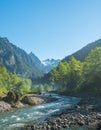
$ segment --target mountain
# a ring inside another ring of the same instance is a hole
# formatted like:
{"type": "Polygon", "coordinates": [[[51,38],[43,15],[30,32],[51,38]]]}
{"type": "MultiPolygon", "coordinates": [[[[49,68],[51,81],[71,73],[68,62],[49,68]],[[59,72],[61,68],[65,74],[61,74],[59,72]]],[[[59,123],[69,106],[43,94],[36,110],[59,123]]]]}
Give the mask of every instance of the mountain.
{"type": "Polygon", "coordinates": [[[47,60],[43,60],[42,63],[44,65],[44,69],[46,72],[47,73],[55,67],[58,66],[58,65],[60,61],[59,59],[55,60],[56,59],[45,59],[47,60]]]}
{"type": "Polygon", "coordinates": [[[44,60],[41,62],[39,58],[36,56],[35,55],[35,54],[31,52],[29,55],[32,59],[36,66],[41,69],[44,73],[48,73],[51,69],[57,66],[60,61],[58,58],[58,60],[52,59],[48,59],[44,60]]]}
{"type": "Polygon", "coordinates": [[[68,56],[63,59],[63,61],[68,61],[72,55],[73,56],[78,60],[83,61],[84,61],[87,56],[91,50],[97,47],[101,47],[101,39],[98,40],[89,44],[78,51],[74,53],[73,54],[68,56]]]}
{"type": "Polygon", "coordinates": [[[32,59],[31,58],[25,51],[14,45],[10,42],[9,41],[6,37],[0,37],[0,64],[1,66],[5,66],[7,69],[9,71],[13,73],[15,73],[23,77],[31,77],[35,78],[39,77],[43,75],[42,71],[37,67],[36,66],[32,59]]]}
{"type": "Polygon", "coordinates": [[[37,57],[32,51],[29,55],[37,67],[41,69],[43,72],[44,70],[44,66],[38,57],[37,57]]]}

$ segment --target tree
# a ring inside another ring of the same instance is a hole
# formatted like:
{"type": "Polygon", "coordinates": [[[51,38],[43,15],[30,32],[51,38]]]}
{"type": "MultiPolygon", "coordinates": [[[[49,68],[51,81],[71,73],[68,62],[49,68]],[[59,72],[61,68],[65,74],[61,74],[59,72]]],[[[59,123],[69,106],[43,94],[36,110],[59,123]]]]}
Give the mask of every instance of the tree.
{"type": "Polygon", "coordinates": [[[6,93],[11,90],[17,90],[22,93],[25,93],[30,91],[31,84],[32,84],[30,79],[24,78],[22,78],[18,76],[15,74],[9,73],[6,69],[6,68],[1,66],[0,69],[0,95],[3,95],[1,94],[6,93]]]}
{"type": "Polygon", "coordinates": [[[99,90],[101,91],[101,47],[97,47],[97,48],[91,51],[87,57],[84,64],[83,70],[84,74],[83,73],[84,77],[84,83],[87,89],[88,87],[88,90],[96,90],[94,91],[99,90]]]}
{"type": "Polygon", "coordinates": [[[58,81],[58,70],[57,72],[56,68],[53,68],[49,74],[50,75],[49,78],[50,83],[53,85],[58,81]]]}
{"type": "Polygon", "coordinates": [[[82,68],[82,63],[74,58],[75,57],[71,57],[70,61],[69,62],[70,71],[68,77],[69,83],[67,84],[71,87],[76,87],[78,85],[82,78],[82,70],[83,66],[82,68]]]}
{"type": "Polygon", "coordinates": [[[42,85],[44,86],[44,91],[47,92],[51,91],[52,89],[52,87],[47,84],[42,85]]]}
{"type": "Polygon", "coordinates": [[[71,90],[76,88],[80,82],[82,77],[82,63],[74,58],[75,57],[71,57],[70,61],[68,62],[62,62],[58,65],[59,66],[55,68],[50,72],[50,76],[51,82],[55,83],[53,84],[58,84],[59,87],[60,85],[60,91],[66,91],[66,89],[70,90],[71,88],[71,90]]]}
{"type": "Polygon", "coordinates": [[[68,63],[66,62],[62,62],[58,65],[57,70],[59,74],[57,78],[58,79],[58,83],[62,88],[66,87],[68,81],[67,76],[68,78],[68,73],[70,72],[70,68],[68,63]]]}

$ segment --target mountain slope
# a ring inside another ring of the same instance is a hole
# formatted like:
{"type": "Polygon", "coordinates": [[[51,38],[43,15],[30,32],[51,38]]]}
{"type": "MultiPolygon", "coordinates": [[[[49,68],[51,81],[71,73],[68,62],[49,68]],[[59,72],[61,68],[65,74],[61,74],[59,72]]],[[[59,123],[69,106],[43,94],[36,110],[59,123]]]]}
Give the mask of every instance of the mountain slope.
{"type": "Polygon", "coordinates": [[[44,66],[37,56],[33,53],[31,52],[29,55],[32,59],[36,66],[42,70],[43,72],[44,70],[44,66]]]}
{"type": "Polygon", "coordinates": [[[29,77],[33,76],[34,78],[38,77],[42,75],[42,72],[37,68],[32,60],[28,54],[23,50],[17,47],[11,43],[9,41],[7,38],[4,38],[0,37],[0,65],[2,65],[6,67],[8,71],[12,72],[24,77],[29,77]]]}
{"type": "Polygon", "coordinates": [[[52,59],[48,59],[44,60],[41,62],[37,56],[34,56],[36,55],[31,52],[29,55],[32,59],[36,66],[41,69],[44,73],[47,73],[52,69],[57,66],[60,61],[58,58],[58,60],[52,59]]]}
{"type": "Polygon", "coordinates": [[[101,47],[101,39],[98,40],[89,44],[78,51],[74,53],[73,54],[68,56],[63,59],[63,61],[68,61],[72,55],[73,56],[78,60],[83,61],[84,61],[87,56],[91,50],[97,47],[101,47]]]}

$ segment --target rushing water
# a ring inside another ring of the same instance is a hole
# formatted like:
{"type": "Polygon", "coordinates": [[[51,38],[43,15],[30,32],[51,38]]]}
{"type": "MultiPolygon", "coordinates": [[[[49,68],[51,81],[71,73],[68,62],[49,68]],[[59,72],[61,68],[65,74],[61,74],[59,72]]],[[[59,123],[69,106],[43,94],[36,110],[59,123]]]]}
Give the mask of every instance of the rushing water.
{"type": "Polygon", "coordinates": [[[0,114],[0,130],[14,130],[19,127],[23,126],[25,123],[33,121],[38,121],[40,119],[47,119],[45,118],[49,117],[54,114],[57,113],[62,112],[60,111],[66,108],[69,108],[73,106],[78,102],[79,102],[79,99],[78,99],[74,97],[72,97],[60,96],[56,94],[52,94],[53,97],[57,98],[57,100],[53,102],[49,103],[42,104],[40,105],[27,108],[16,110],[18,111],[3,113],[5,114],[0,114]]]}

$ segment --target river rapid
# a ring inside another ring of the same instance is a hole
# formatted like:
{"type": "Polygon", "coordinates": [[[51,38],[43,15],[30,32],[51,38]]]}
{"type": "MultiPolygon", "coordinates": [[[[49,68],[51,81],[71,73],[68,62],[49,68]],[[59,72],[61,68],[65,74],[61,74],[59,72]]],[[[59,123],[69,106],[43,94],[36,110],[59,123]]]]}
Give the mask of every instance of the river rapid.
{"type": "MultiPolygon", "coordinates": [[[[21,126],[22,127],[25,124],[29,122],[36,122],[43,121],[48,118],[55,114],[61,113],[62,111],[62,110],[73,107],[76,104],[80,101],[80,99],[73,97],[62,96],[55,94],[51,94],[52,98],[53,97],[58,99],[57,100],[52,102],[43,104],[36,106],[34,106],[30,107],[17,110],[13,112],[8,112],[1,114],[0,115],[0,130],[19,130],[21,126]]],[[[50,95],[50,94],[46,94],[49,95],[50,95]]]]}

